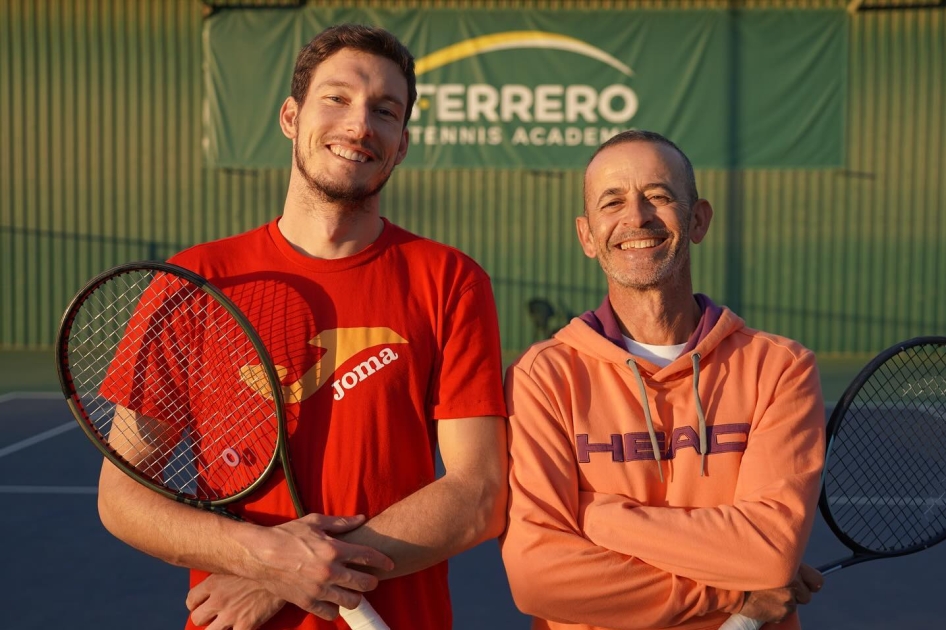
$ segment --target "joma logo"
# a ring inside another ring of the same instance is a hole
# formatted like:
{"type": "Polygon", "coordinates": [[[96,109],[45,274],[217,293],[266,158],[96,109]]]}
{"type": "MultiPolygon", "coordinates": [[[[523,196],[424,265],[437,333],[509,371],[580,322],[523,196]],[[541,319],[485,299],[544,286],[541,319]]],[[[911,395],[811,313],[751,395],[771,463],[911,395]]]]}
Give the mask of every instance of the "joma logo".
{"type": "MultiPolygon", "coordinates": [[[[296,381],[282,385],[283,398],[286,404],[300,403],[308,398],[326,384],[339,367],[353,356],[370,347],[394,343],[407,343],[406,339],[387,327],[360,327],[325,330],[309,340],[308,344],[325,350],[325,354],[296,381]]],[[[344,392],[399,356],[386,347],[380,354],[359,365],[354,371],[345,374],[333,384],[336,391],[335,399],[340,400],[344,392]]],[[[240,375],[243,382],[260,394],[271,399],[273,395],[264,370],[260,365],[248,365],[240,368],[240,375]]],[[[278,377],[281,381],[289,371],[284,365],[274,365],[278,377]]]]}
{"type": "Polygon", "coordinates": [[[389,348],[384,348],[377,356],[373,356],[359,364],[352,370],[347,372],[331,384],[334,390],[333,398],[337,401],[343,399],[347,390],[350,390],[369,377],[387,365],[398,359],[399,355],[389,348]]]}

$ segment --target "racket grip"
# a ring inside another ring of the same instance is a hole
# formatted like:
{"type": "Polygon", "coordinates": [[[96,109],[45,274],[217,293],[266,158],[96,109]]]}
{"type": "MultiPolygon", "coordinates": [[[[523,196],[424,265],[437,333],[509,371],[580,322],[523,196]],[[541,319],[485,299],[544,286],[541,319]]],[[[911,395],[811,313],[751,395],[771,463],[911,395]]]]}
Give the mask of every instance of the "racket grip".
{"type": "Polygon", "coordinates": [[[764,624],[764,622],[759,620],[754,619],[738,614],[733,614],[730,618],[719,627],[719,630],[759,630],[764,624]]]}
{"type": "Polygon", "coordinates": [[[390,630],[389,626],[382,620],[378,614],[366,599],[362,598],[360,604],[354,609],[339,608],[340,614],[352,630],[390,630]]]}

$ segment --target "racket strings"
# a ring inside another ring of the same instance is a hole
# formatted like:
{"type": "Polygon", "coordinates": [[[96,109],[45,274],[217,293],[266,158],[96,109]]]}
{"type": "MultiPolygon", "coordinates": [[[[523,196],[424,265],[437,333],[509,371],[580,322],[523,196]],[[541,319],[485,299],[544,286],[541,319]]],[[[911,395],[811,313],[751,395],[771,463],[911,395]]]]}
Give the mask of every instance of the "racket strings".
{"type": "Polygon", "coordinates": [[[925,345],[905,349],[881,365],[864,383],[847,409],[832,442],[832,450],[825,473],[825,490],[832,518],[841,530],[862,547],[879,553],[894,553],[938,539],[946,530],[946,390],[943,385],[946,372],[946,354],[941,346],[925,345]]]}
{"type": "Polygon", "coordinates": [[[237,320],[202,288],[172,275],[139,270],[112,277],[94,289],[78,310],[70,330],[67,361],[78,404],[83,408],[88,424],[118,458],[144,478],[175,492],[203,501],[217,501],[245,491],[259,479],[274,457],[277,440],[277,417],[272,395],[265,395],[266,388],[246,383],[240,374],[249,367],[259,372],[264,361],[237,320]]]}

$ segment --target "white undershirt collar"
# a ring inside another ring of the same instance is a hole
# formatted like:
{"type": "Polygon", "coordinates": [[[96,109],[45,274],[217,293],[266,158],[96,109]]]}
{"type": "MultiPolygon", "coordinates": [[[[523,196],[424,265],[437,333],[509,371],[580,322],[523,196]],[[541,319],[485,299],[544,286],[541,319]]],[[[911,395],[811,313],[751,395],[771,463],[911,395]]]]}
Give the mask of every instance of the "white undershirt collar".
{"type": "Polygon", "coordinates": [[[656,345],[644,344],[631,339],[627,336],[623,336],[625,344],[629,352],[634,355],[650,361],[662,368],[673,362],[682,352],[687,343],[672,345],[656,345]]]}

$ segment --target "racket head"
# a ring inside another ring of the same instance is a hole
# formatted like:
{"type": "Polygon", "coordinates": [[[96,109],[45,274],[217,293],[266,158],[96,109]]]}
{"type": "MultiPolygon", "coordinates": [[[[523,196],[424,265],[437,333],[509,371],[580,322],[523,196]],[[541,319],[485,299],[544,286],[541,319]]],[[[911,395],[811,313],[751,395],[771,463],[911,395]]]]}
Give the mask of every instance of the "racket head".
{"type": "Polygon", "coordinates": [[[828,442],[819,506],[823,517],[838,539],[855,553],[842,567],[869,558],[901,556],[926,549],[946,539],[946,337],[926,336],[901,342],[881,352],[862,369],[845,391],[832,413],[827,426],[828,442]]]}
{"type": "Polygon", "coordinates": [[[236,502],[256,490],[270,474],[285,447],[285,422],[281,384],[264,344],[240,310],[223,293],[199,275],[173,264],[158,262],[138,262],[121,265],[99,274],[77,293],[63,315],[56,341],[57,367],[61,386],[72,413],[87,437],[120,470],[160,494],[197,507],[214,508],[236,502]],[[138,414],[126,414],[122,409],[134,409],[138,414]]]}

